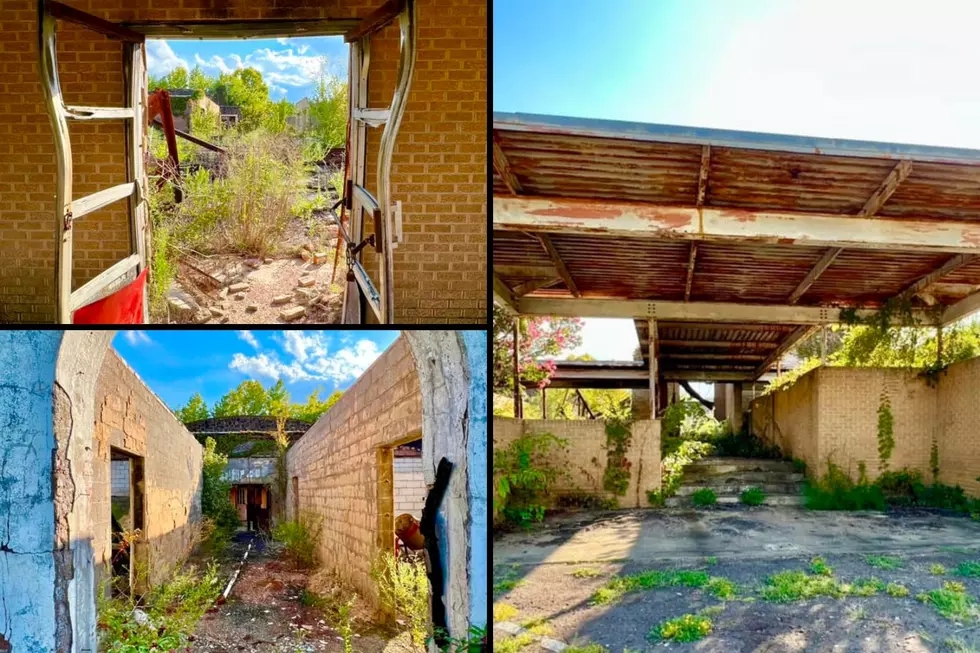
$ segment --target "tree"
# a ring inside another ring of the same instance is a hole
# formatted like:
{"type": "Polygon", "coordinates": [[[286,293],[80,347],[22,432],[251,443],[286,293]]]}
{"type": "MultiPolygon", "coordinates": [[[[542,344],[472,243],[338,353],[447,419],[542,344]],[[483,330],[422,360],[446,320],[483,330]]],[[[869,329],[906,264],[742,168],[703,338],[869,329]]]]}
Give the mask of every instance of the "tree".
{"type": "MultiPolygon", "coordinates": [[[[522,317],[520,334],[519,363],[522,380],[532,380],[542,387],[546,386],[555,367],[550,361],[537,362],[546,357],[556,357],[580,345],[582,322],[580,318],[522,317]]],[[[514,318],[501,308],[494,304],[493,321],[493,339],[494,355],[493,386],[495,392],[513,391],[513,330],[514,318]]]]}
{"type": "Polygon", "coordinates": [[[279,102],[271,103],[265,117],[265,126],[268,131],[272,133],[283,133],[289,126],[287,119],[295,114],[295,106],[284,97],[279,102]]]}
{"type": "Polygon", "coordinates": [[[319,146],[324,154],[331,149],[344,145],[346,138],[348,95],[348,85],[339,79],[326,76],[325,61],[321,66],[321,71],[314,95],[309,105],[309,124],[307,133],[319,146]]]}
{"type": "Polygon", "coordinates": [[[225,394],[215,405],[213,411],[213,417],[244,416],[254,416],[269,415],[269,394],[258,381],[245,380],[238,387],[225,394]]]}
{"type": "Polygon", "coordinates": [[[210,416],[207,405],[200,393],[195,393],[188,401],[186,405],[176,411],[176,415],[182,422],[187,423],[206,419],[210,416]]]}
{"type": "Polygon", "coordinates": [[[188,78],[187,87],[195,91],[195,98],[202,97],[213,84],[215,80],[204,72],[196,65],[191,71],[188,78]]]}
{"type": "Polygon", "coordinates": [[[269,90],[259,71],[253,68],[242,68],[230,73],[222,73],[210,88],[214,101],[221,105],[230,105],[240,107],[242,114],[240,129],[249,131],[263,124],[263,120],[269,104],[269,90]]]}
{"type": "Polygon", "coordinates": [[[343,393],[339,390],[335,390],[326,400],[319,400],[319,394],[321,390],[318,388],[311,393],[305,404],[293,404],[292,409],[292,417],[304,421],[311,423],[315,423],[323,413],[327,412],[341,397],[343,393]]]}
{"type": "Polygon", "coordinates": [[[166,89],[187,88],[189,82],[187,69],[182,67],[177,67],[165,75],[159,78],[149,77],[148,82],[148,87],[150,92],[160,89],[166,89]]]}

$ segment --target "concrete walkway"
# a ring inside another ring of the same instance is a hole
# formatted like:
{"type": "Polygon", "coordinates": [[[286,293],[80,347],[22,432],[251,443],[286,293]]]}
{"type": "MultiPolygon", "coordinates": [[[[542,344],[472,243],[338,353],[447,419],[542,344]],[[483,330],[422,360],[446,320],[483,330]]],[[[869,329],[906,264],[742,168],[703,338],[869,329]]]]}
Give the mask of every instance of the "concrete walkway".
{"type": "Polygon", "coordinates": [[[923,511],[877,512],[818,512],[786,507],[736,507],[706,510],[634,510],[598,513],[575,513],[548,520],[543,526],[529,533],[512,533],[494,539],[493,564],[522,564],[631,561],[650,562],[733,555],[743,559],[857,553],[908,553],[945,548],[980,550],[980,523],[964,516],[940,515],[923,511]]]}

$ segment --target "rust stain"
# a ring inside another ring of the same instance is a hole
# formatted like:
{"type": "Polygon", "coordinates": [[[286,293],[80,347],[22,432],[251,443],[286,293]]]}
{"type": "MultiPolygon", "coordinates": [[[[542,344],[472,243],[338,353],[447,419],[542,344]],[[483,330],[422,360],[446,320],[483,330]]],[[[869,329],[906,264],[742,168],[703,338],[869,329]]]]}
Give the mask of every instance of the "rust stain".
{"type": "Polygon", "coordinates": [[[692,215],[690,211],[657,210],[644,208],[638,208],[636,212],[638,217],[643,220],[660,223],[667,229],[674,229],[686,227],[692,223],[692,215]]]}
{"type": "Polygon", "coordinates": [[[728,210],[723,210],[719,211],[719,217],[724,218],[730,218],[743,223],[754,222],[757,220],[757,216],[754,212],[750,211],[734,209],[730,209],[728,210]]]}
{"type": "Polygon", "coordinates": [[[550,217],[560,217],[576,219],[606,219],[619,217],[622,213],[621,210],[609,208],[575,207],[565,207],[563,208],[537,209],[528,212],[532,215],[550,217]]]}

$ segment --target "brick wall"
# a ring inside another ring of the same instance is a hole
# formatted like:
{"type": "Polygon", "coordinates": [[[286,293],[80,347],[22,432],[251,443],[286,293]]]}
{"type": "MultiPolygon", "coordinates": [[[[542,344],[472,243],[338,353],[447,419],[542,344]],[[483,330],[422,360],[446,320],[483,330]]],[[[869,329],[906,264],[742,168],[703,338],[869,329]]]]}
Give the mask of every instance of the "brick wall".
{"type": "MultiPolygon", "coordinates": [[[[393,158],[392,197],[403,201],[404,241],[395,252],[395,301],[397,322],[486,322],[486,147],[487,21],[485,0],[418,0],[418,59],[413,84],[393,158]]],[[[36,0],[4,0],[0,23],[0,322],[53,321],[54,312],[54,190],[56,167],[53,142],[38,75],[36,0]]],[[[382,4],[382,0],[182,0],[170,3],[153,3],[148,0],[66,0],[71,6],[113,21],[302,18],[363,16],[382,4]]],[[[68,24],[58,23],[59,70],[66,103],[117,106],[123,105],[122,44],[68,24]]],[[[121,122],[76,121],[71,123],[76,198],[125,181],[123,131],[121,122]]],[[[75,226],[74,286],[79,286],[127,254],[129,238],[124,202],[83,217],[75,226]]],[[[399,39],[397,26],[390,26],[373,37],[369,97],[371,106],[387,106],[395,81],[399,39]]],[[[376,193],[376,157],[381,129],[368,129],[367,186],[376,193]]],[[[369,252],[365,264],[372,275],[378,267],[369,252]]]]}
{"type": "MultiPolygon", "coordinates": [[[[297,479],[299,512],[319,516],[324,526],[319,552],[322,565],[353,585],[365,596],[376,601],[376,589],[370,577],[370,565],[381,550],[381,538],[393,533],[394,514],[382,536],[378,505],[379,451],[420,437],[422,421],[419,381],[409,345],[403,335],[371,365],[332,408],[292,446],[287,455],[289,477],[297,479]]],[[[296,499],[291,479],[287,499],[288,513],[293,516],[296,499]]]]}
{"type": "Polygon", "coordinates": [[[90,502],[92,531],[95,535],[93,546],[97,566],[108,564],[110,554],[110,447],[144,459],[145,489],[144,543],[137,555],[148,562],[150,585],[166,579],[173,566],[186,556],[196,534],[201,515],[200,495],[202,448],[193,436],[112,349],[107,354],[98,378],[96,394],[92,496],[90,502]]]}
{"type": "Polygon", "coordinates": [[[631,423],[632,443],[626,455],[631,464],[630,484],[624,496],[618,496],[603,489],[603,477],[607,461],[605,422],[598,420],[518,420],[507,418],[493,418],[494,450],[502,448],[525,433],[550,433],[567,440],[569,445],[561,449],[553,449],[549,461],[553,466],[568,473],[554,485],[553,495],[591,495],[616,499],[621,507],[640,507],[648,504],[646,492],[661,489],[660,451],[660,423],[656,420],[641,420],[631,423]]]}
{"type": "Polygon", "coordinates": [[[395,512],[396,516],[405,513],[411,514],[419,520],[422,515],[422,510],[427,492],[422,469],[422,457],[396,458],[394,460],[394,488],[395,512]]]}
{"type": "Polygon", "coordinates": [[[754,400],[752,404],[753,432],[778,443],[787,455],[806,460],[810,476],[826,474],[828,459],[857,479],[859,463],[865,463],[868,477],[873,480],[879,473],[877,429],[879,408],[884,393],[889,398],[893,420],[895,447],[887,463],[890,470],[906,468],[920,471],[927,480],[931,478],[930,454],[933,438],[939,444],[940,482],[960,485],[969,493],[980,495],[980,451],[975,433],[976,398],[980,390],[980,358],[951,365],[933,388],[917,374],[894,368],[818,368],[803,376],[791,387],[754,400]]]}

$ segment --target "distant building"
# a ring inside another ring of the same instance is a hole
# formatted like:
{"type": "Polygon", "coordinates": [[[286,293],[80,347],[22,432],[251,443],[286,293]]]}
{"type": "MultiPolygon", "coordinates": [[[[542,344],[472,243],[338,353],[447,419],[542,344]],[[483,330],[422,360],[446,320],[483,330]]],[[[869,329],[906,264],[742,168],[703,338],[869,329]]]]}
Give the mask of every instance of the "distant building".
{"type": "Polygon", "coordinates": [[[306,96],[295,104],[295,114],[287,119],[287,124],[291,125],[298,131],[303,131],[309,126],[310,120],[309,112],[310,104],[310,100],[306,96]]]}
{"type": "Polygon", "coordinates": [[[224,126],[235,126],[241,121],[242,115],[241,108],[236,106],[226,105],[220,105],[220,117],[221,121],[224,126]]]}
{"type": "Polygon", "coordinates": [[[175,128],[179,130],[191,133],[192,129],[190,122],[191,113],[196,108],[201,108],[206,111],[217,114],[221,108],[213,100],[205,95],[198,99],[193,99],[196,91],[192,89],[167,89],[170,96],[175,128]]]}

